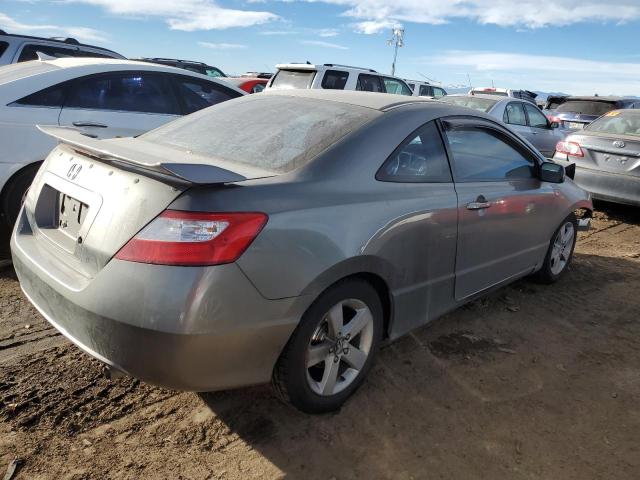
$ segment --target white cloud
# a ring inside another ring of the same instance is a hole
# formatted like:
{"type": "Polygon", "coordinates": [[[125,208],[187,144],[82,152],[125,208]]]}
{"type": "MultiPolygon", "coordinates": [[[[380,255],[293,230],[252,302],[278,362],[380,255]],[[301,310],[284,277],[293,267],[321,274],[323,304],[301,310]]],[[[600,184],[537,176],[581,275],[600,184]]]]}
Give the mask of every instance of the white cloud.
{"type": "Polygon", "coordinates": [[[300,32],[295,31],[291,30],[279,30],[281,31],[275,30],[277,31],[264,31],[258,32],[258,34],[266,36],[272,36],[291,35],[296,35],[300,33],[300,32]]]}
{"type": "Polygon", "coordinates": [[[278,19],[278,15],[265,11],[256,11],[232,9],[221,7],[212,0],[60,0],[66,3],[83,3],[103,8],[108,12],[114,15],[137,17],[159,17],[164,19],[171,29],[187,31],[221,29],[236,27],[246,27],[269,22],[278,19]]]}
{"type": "Polygon", "coordinates": [[[368,21],[362,21],[351,25],[357,33],[370,34],[374,34],[379,33],[385,30],[390,30],[396,23],[384,20],[370,20],[368,21]]]}
{"type": "Polygon", "coordinates": [[[321,29],[317,29],[313,30],[318,36],[327,38],[328,37],[335,37],[339,35],[339,31],[337,29],[333,28],[319,28],[321,29]]]}
{"type": "Polygon", "coordinates": [[[561,26],[584,22],[622,22],[640,19],[640,0],[524,0],[520,1],[506,0],[327,0],[299,0],[301,1],[318,2],[340,5],[346,8],[342,15],[362,20],[356,27],[360,31],[367,33],[377,32],[393,23],[402,22],[410,22],[432,24],[440,24],[461,18],[473,20],[481,24],[534,28],[553,26],[561,26]]]}
{"type": "Polygon", "coordinates": [[[333,43],[323,41],[309,40],[303,40],[299,43],[306,45],[328,48],[344,50],[348,50],[348,47],[341,45],[333,43]]]}
{"type": "Polygon", "coordinates": [[[203,41],[199,41],[198,44],[199,45],[206,48],[221,50],[226,50],[243,49],[248,48],[247,45],[227,43],[214,43],[203,41]]]}
{"type": "Polygon", "coordinates": [[[72,37],[84,42],[93,42],[102,43],[107,42],[107,36],[101,31],[86,27],[39,24],[28,24],[22,23],[0,12],[0,28],[10,33],[28,34],[32,35],[37,34],[44,36],[53,36],[72,37]]]}
{"type": "Polygon", "coordinates": [[[637,94],[640,90],[640,63],[616,62],[607,62],[570,57],[520,54],[497,52],[449,50],[439,55],[418,59],[417,63],[439,67],[466,67],[470,73],[476,86],[482,86],[478,80],[485,82],[492,80],[504,87],[555,91],[559,90],[574,94],[617,94],[622,95],[637,94]]]}

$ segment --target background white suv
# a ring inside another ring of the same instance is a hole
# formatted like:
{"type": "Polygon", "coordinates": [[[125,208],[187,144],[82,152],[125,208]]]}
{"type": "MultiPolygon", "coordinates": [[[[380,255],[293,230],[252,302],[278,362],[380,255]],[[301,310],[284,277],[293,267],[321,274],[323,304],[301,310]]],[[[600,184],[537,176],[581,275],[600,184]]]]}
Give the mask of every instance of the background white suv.
{"type": "Polygon", "coordinates": [[[405,82],[398,78],[381,74],[372,69],[368,69],[334,64],[315,65],[307,63],[276,64],[277,71],[267,84],[267,89],[330,89],[366,91],[397,94],[410,96],[414,93],[405,82]]]}
{"type": "Polygon", "coordinates": [[[412,80],[406,80],[407,84],[413,92],[413,96],[418,96],[429,97],[437,99],[441,98],[447,95],[447,92],[443,88],[433,85],[428,82],[412,80]]]}
{"type": "Polygon", "coordinates": [[[9,225],[13,224],[20,208],[22,197],[31,182],[40,163],[55,146],[57,142],[37,129],[36,125],[55,125],[71,127],[90,137],[100,138],[136,136],[181,116],[245,94],[242,90],[220,80],[169,66],[124,60],[88,58],[64,58],[53,60],[24,62],[0,67],[0,177],[0,212],[9,225]]]}
{"type": "Polygon", "coordinates": [[[82,44],[73,38],[47,38],[8,34],[0,29],[0,66],[15,63],[39,59],[37,53],[39,52],[49,57],[57,58],[70,57],[87,57],[108,58],[125,59],[122,55],[104,48],[82,44]]]}

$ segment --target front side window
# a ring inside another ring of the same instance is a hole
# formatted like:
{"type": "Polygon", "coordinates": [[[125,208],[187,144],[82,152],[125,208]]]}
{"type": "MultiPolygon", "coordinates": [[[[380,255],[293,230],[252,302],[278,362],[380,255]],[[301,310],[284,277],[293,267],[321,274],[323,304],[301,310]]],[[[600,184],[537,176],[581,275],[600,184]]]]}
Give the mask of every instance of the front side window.
{"type": "Polygon", "coordinates": [[[508,137],[492,129],[479,126],[456,125],[450,122],[444,122],[447,141],[453,158],[455,178],[457,182],[490,181],[500,181],[527,178],[533,177],[534,162],[526,157],[512,145],[508,137]]]}
{"type": "Polygon", "coordinates": [[[385,91],[379,76],[364,74],[359,74],[357,83],[356,90],[361,91],[366,91],[384,93],[385,91]]]}
{"type": "Polygon", "coordinates": [[[404,95],[411,96],[412,92],[404,82],[388,77],[384,77],[383,80],[386,92],[386,93],[404,95]]]}
{"type": "Polygon", "coordinates": [[[327,70],[324,75],[321,85],[323,89],[344,89],[348,79],[349,73],[345,71],[327,70]]]}
{"type": "Polygon", "coordinates": [[[271,84],[271,88],[278,89],[306,89],[310,88],[316,74],[316,70],[308,70],[279,70],[276,74],[271,84]]]}
{"type": "Polygon", "coordinates": [[[411,183],[434,183],[451,182],[451,177],[446,152],[435,122],[431,121],[426,124],[407,138],[385,162],[376,175],[376,179],[381,181],[411,183]]]}
{"type": "Polygon", "coordinates": [[[38,52],[39,52],[48,56],[58,58],[73,57],[77,56],[76,49],[71,48],[57,47],[45,45],[32,44],[28,44],[23,47],[17,62],[29,61],[38,59],[38,52]]]}
{"type": "Polygon", "coordinates": [[[437,87],[433,87],[434,94],[432,95],[436,98],[441,98],[445,96],[446,96],[446,91],[441,88],[437,87]]]}
{"type": "Polygon", "coordinates": [[[241,96],[238,92],[226,88],[215,83],[184,76],[175,76],[175,81],[177,85],[178,96],[181,100],[183,104],[185,114],[189,114],[227,100],[241,96]]]}
{"type": "Polygon", "coordinates": [[[179,114],[169,83],[163,76],[141,72],[124,72],[91,76],[78,79],[69,90],[69,95],[65,103],[64,108],[77,108],[97,110],[107,110],[164,114],[179,114]]]}
{"type": "Polygon", "coordinates": [[[433,94],[432,90],[430,86],[422,85],[420,87],[419,96],[433,96],[433,94]]]}
{"type": "Polygon", "coordinates": [[[64,95],[65,87],[69,82],[53,86],[39,91],[22,98],[16,101],[15,104],[27,106],[46,107],[50,107],[61,108],[64,100],[64,95]]]}
{"type": "Polygon", "coordinates": [[[512,102],[507,105],[504,112],[503,121],[508,124],[526,126],[527,124],[526,118],[523,106],[523,104],[519,102],[512,102]]]}
{"type": "Polygon", "coordinates": [[[529,126],[535,128],[539,128],[548,129],[548,123],[547,119],[538,108],[532,105],[525,104],[525,108],[528,116],[529,122],[529,126]]]}

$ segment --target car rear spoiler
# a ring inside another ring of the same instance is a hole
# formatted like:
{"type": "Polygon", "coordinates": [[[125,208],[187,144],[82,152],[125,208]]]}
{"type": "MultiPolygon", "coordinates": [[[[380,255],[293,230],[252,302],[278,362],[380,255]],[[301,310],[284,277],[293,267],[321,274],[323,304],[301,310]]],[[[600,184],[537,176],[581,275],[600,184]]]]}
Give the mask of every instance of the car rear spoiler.
{"type": "Polygon", "coordinates": [[[182,186],[221,184],[239,182],[252,179],[274,176],[278,173],[219,159],[199,156],[170,146],[162,146],[134,138],[118,138],[101,140],[89,137],[74,128],[53,126],[41,126],[36,127],[44,133],[90,157],[121,168],[156,178],[166,183],[182,186]],[[171,158],[170,163],[166,158],[171,158]]]}

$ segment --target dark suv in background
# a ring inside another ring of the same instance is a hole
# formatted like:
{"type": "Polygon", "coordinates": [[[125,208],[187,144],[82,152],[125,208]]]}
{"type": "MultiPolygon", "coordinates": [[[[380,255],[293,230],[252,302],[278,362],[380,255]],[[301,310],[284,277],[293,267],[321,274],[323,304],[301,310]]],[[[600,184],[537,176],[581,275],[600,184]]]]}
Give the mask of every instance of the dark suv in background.
{"type": "Polygon", "coordinates": [[[180,68],[212,77],[227,77],[227,75],[218,68],[201,62],[187,60],[163,58],[148,58],[143,58],[135,59],[135,60],[165,65],[180,68]]]}
{"type": "Polygon", "coordinates": [[[83,44],[73,38],[48,38],[9,34],[0,29],[0,66],[15,63],[38,59],[38,52],[51,57],[57,58],[70,57],[86,57],[109,58],[124,59],[125,57],[113,51],[100,47],[83,44]]]}
{"type": "Polygon", "coordinates": [[[574,130],[580,130],[593,121],[603,115],[614,110],[634,108],[640,108],[640,98],[631,98],[608,96],[568,96],[564,97],[553,97],[553,102],[548,102],[545,112],[550,121],[558,123],[562,128],[574,130]]]}

